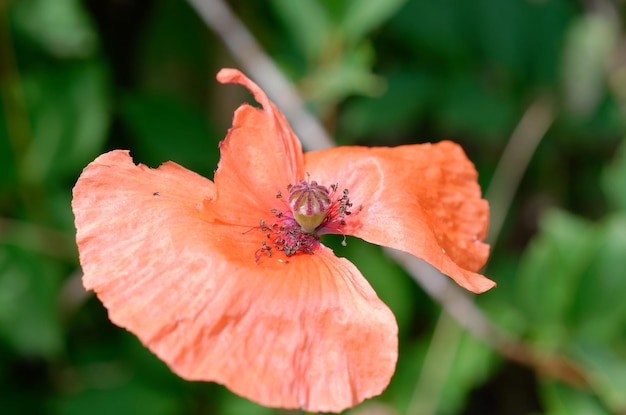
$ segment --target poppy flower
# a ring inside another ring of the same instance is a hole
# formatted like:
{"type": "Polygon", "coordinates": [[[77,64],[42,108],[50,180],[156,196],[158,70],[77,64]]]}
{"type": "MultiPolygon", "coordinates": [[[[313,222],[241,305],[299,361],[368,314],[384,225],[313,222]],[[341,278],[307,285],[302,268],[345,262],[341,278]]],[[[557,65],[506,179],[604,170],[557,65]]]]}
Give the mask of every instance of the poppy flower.
{"type": "Polygon", "coordinates": [[[216,78],[222,83],[238,83],[248,88],[263,108],[243,104],[234,114],[233,126],[220,146],[221,157],[213,182],[170,161],[155,169],[134,163],[127,151],[117,150],[103,154],[85,168],[73,190],[73,207],[84,287],[95,292],[108,311],[111,321],[133,333],[177,374],[185,379],[220,382],[232,391],[262,405],[316,411],[341,411],[385,390],[394,371],[397,358],[397,325],[393,315],[354,265],[319,242],[322,234],[354,235],[369,242],[405,251],[425,260],[469,290],[479,294],[495,284],[477,272],[486,262],[489,248],[484,242],[488,223],[488,205],[481,197],[476,171],[459,146],[449,141],[389,148],[342,147],[305,153],[284,117],[256,84],[234,69],[222,69],[216,78]]]}

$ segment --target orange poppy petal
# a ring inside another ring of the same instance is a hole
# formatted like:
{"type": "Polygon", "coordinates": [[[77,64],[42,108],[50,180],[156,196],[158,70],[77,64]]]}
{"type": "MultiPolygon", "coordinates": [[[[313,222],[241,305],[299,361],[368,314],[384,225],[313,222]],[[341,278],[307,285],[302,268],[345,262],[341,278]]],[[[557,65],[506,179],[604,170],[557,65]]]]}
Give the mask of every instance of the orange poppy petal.
{"type": "Polygon", "coordinates": [[[268,213],[272,208],[278,191],[285,193],[286,186],[304,178],[302,149],[299,141],[281,112],[275,107],[265,94],[262,89],[236,69],[222,69],[216,77],[220,83],[237,83],[247,87],[261,105],[261,109],[244,104],[237,109],[234,116],[233,125],[224,141],[220,144],[221,158],[215,176],[215,182],[219,189],[216,209],[222,221],[235,224],[258,225],[258,211],[268,213]]]}
{"type": "Polygon", "coordinates": [[[77,239],[86,287],[95,291],[108,310],[110,319],[133,333],[180,376],[190,380],[217,381],[239,394],[263,405],[319,411],[341,411],[383,391],[393,374],[397,357],[397,326],[392,313],[381,301],[357,269],[347,260],[336,258],[330,250],[321,246],[314,255],[302,254],[286,258],[281,253],[255,261],[255,252],[261,245],[262,233],[246,228],[215,223],[204,202],[214,194],[211,182],[172,163],[153,169],[135,165],[126,152],[116,151],[101,156],[85,169],[74,189],[73,209],[76,217],[77,239]]]}
{"type": "Polygon", "coordinates": [[[460,146],[448,141],[435,144],[408,145],[392,148],[341,147],[305,154],[305,166],[312,179],[325,184],[338,183],[340,189],[348,188],[353,208],[342,233],[359,237],[372,243],[402,250],[421,258],[455,280],[458,284],[475,293],[483,292],[493,287],[496,283],[475,272],[485,264],[489,253],[489,246],[482,242],[487,234],[489,211],[487,201],[482,199],[476,171],[472,163],[468,160],[460,146]]]}
{"type": "Polygon", "coordinates": [[[74,213],[80,259],[85,276],[83,282],[88,290],[103,283],[112,285],[133,275],[131,270],[140,267],[152,268],[161,263],[161,257],[167,252],[170,241],[159,236],[158,232],[146,233],[146,222],[153,228],[185,227],[189,217],[196,221],[212,221],[212,214],[203,206],[215,196],[215,186],[211,181],[172,162],[167,162],[157,169],[152,169],[144,165],[134,165],[128,151],[116,150],[100,156],[85,168],[73,190],[72,208],[74,213]],[[121,245],[143,245],[150,256],[137,257],[126,255],[122,252],[111,252],[110,247],[121,245]],[[107,267],[101,268],[108,263],[111,273],[107,272],[107,267]]]}

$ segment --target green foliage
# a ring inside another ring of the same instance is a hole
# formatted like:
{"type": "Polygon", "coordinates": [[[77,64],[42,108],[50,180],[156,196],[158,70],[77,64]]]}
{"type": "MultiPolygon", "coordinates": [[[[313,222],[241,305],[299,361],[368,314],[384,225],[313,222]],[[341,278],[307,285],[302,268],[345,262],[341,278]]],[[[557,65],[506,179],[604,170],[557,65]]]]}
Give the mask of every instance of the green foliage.
{"type": "MultiPolygon", "coordinates": [[[[391,145],[452,139],[463,145],[479,170],[481,183],[488,184],[504,147],[531,102],[541,95],[552,98],[556,119],[530,164],[485,273],[500,285],[476,302],[496,326],[525,342],[535,355],[565,357],[585,374],[589,385],[578,389],[533,368],[524,369],[530,385],[499,381],[512,364],[451,320],[381,249],[354,238],[325,240],[337,254],[354,262],[397,318],[400,331],[399,363],[388,390],[376,400],[387,411],[426,408],[437,414],[522,414],[524,410],[543,415],[626,413],[626,301],[626,162],[624,72],[616,47],[624,41],[624,30],[614,16],[589,12],[567,0],[526,1],[522,0],[346,0],[276,0],[229,2],[253,34],[295,84],[308,105],[341,144],[391,145]],[[511,410],[496,397],[516,396],[525,406],[511,410]]],[[[231,124],[233,108],[251,98],[237,89],[218,86],[213,77],[221,66],[242,67],[184,1],[116,2],[65,0],[14,0],[0,3],[0,398],[2,413],[101,414],[118,413],[273,414],[282,412],[256,405],[215,384],[182,381],[126,331],[111,325],[101,305],[82,290],[70,206],[72,186],[83,168],[99,154],[115,148],[130,149],[136,162],[156,166],[170,159],[210,178],[219,160],[218,144],[231,124]]],[[[615,4],[617,14],[625,14],[624,4],[615,4]]]]}
{"type": "Polygon", "coordinates": [[[371,71],[375,58],[371,43],[366,36],[401,7],[405,0],[384,1],[372,0],[368,2],[368,7],[362,7],[362,3],[355,1],[346,2],[344,7],[331,8],[330,3],[325,3],[314,0],[305,0],[296,3],[285,0],[274,0],[272,4],[277,14],[293,39],[298,54],[304,58],[303,67],[306,72],[300,74],[303,95],[320,115],[323,118],[330,116],[339,102],[351,95],[379,95],[384,87],[384,82],[371,71]]]}
{"type": "Polygon", "coordinates": [[[184,164],[188,168],[212,178],[213,170],[218,161],[216,149],[219,141],[210,138],[215,136],[210,129],[205,115],[192,106],[186,105],[174,97],[166,96],[153,96],[145,94],[127,94],[121,101],[120,109],[122,120],[136,140],[136,154],[140,155],[143,162],[154,167],[166,160],[172,160],[184,164]],[[181,146],[181,136],[185,141],[185,145],[181,146]]]}
{"type": "Polygon", "coordinates": [[[341,27],[342,37],[347,44],[356,43],[398,12],[408,0],[372,0],[368,1],[367,7],[363,7],[363,3],[358,0],[347,0],[342,18],[341,27]]]}
{"type": "Polygon", "coordinates": [[[626,211],[626,192],[623,190],[626,189],[626,140],[624,140],[618,150],[617,150],[615,158],[612,163],[605,168],[602,177],[602,184],[605,192],[609,200],[612,204],[614,208],[626,211]]]}
{"type": "Polygon", "coordinates": [[[289,0],[272,0],[272,5],[288,31],[290,37],[308,60],[313,60],[323,53],[324,53],[327,46],[332,41],[331,37],[335,35],[333,32],[333,22],[322,4],[315,0],[304,0],[297,3],[289,0]]]}
{"type": "Polygon", "coordinates": [[[516,280],[518,284],[517,290],[520,306],[539,341],[561,343],[568,339],[562,331],[565,327],[564,320],[570,317],[583,272],[593,257],[595,230],[592,225],[583,220],[563,212],[554,211],[544,216],[542,232],[529,246],[520,262],[519,272],[516,280]]]}
{"type": "Polygon", "coordinates": [[[176,397],[166,395],[131,382],[118,387],[102,389],[91,388],[86,389],[71,397],[58,401],[53,407],[52,413],[57,414],[78,415],[83,414],[88,407],[91,414],[104,415],[115,413],[121,415],[130,415],[140,413],[148,413],[158,415],[165,415],[179,412],[182,408],[176,397]]]}
{"type": "MultiPolygon", "coordinates": [[[[626,304],[622,301],[626,286],[625,270],[626,266],[626,217],[622,212],[610,214],[600,222],[591,222],[561,211],[551,211],[543,217],[539,234],[532,242],[522,258],[517,279],[520,310],[525,314],[529,336],[539,350],[563,353],[576,359],[590,374],[590,381],[605,405],[615,412],[621,411],[626,405],[623,393],[626,384],[624,355],[626,357],[626,333],[622,330],[626,325],[626,304]]],[[[593,402],[571,391],[565,393],[563,389],[551,389],[547,396],[566,408],[568,400],[561,395],[573,395],[582,402],[593,402]]],[[[588,403],[581,403],[585,408],[588,403]]]]}
{"type": "Polygon", "coordinates": [[[355,100],[347,106],[342,115],[340,128],[351,133],[350,141],[356,140],[360,137],[368,135],[379,135],[391,130],[403,132],[411,128],[416,119],[423,117],[428,110],[427,102],[435,92],[434,80],[431,74],[408,69],[391,72],[386,79],[387,87],[385,91],[379,98],[366,98],[355,100]]]}
{"type": "Polygon", "coordinates": [[[93,158],[103,146],[108,126],[109,116],[108,87],[102,64],[97,62],[83,61],[50,68],[44,71],[35,69],[22,75],[22,85],[28,107],[31,129],[30,146],[22,161],[21,169],[25,180],[46,183],[48,179],[62,175],[73,174],[93,158]]]}
{"type": "Polygon", "coordinates": [[[476,386],[485,382],[494,371],[496,367],[496,360],[492,351],[488,346],[465,332],[463,332],[457,342],[453,360],[443,388],[440,395],[440,410],[442,414],[449,414],[462,413],[464,408],[467,404],[473,390],[476,386]]]}
{"type": "Polygon", "coordinates": [[[59,317],[55,311],[56,294],[59,289],[59,285],[62,274],[55,263],[17,249],[3,246],[0,252],[0,337],[14,350],[27,357],[52,357],[61,351],[63,333],[59,317]]]}
{"type": "Polygon", "coordinates": [[[55,57],[62,58],[77,58],[89,56],[94,52],[97,44],[97,35],[90,22],[87,14],[79,0],[58,0],[53,2],[44,0],[26,0],[15,3],[13,10],[16,27],[24,37],[36,43],[45,51],[55,57]]]}
{"type": "Polygon", "coordinates": [[[610,64],[619,33],[617,25],[608,17],[590,15],[581,17],[574,21],[569,31],[564,50],[563,80],[566,103],[569,110],[582,117],[588,115],[594,111],[603,95],[606,69],[610,64]]]}
{"type": "Polygon", "coordinates": [[[607,415],[611,413],[606,411],[593,396],[575,390],[561,385],[549,383],[543,386],[544,391],[543,396],[550,409],[546,413],[546,415],[607,415]]]}

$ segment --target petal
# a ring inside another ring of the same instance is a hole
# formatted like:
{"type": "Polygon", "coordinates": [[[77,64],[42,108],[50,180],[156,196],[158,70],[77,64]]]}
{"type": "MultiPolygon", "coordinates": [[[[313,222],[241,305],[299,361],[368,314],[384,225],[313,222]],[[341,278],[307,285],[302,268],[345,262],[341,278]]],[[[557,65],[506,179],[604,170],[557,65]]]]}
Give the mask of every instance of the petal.
{"type": "Polygon", "coordinates": [[[338,183],[340,189],[348,188],[353,212],[347,219],[344,233],[359,237],[370,242],[408,252],[426,261],[467,289],[477,293],[483,292],[493,287],[496,283],[475,272],[485,264],[489,253],[489,246],[482,242],[487,234],[489,210],[486,200],[482,199],[476,171],[472,163],[468,160],[460,146],[448,141],[435,144],[409,145],[391,148],[342,147],[305,154],[305,165],[312,178],[322,183],[338,183]]]}
{"type": "Polygon", "coordinates": [[[228,223],[256,226],[259,220],[258,212],[270,213],[278,191],[285,193],[286,186],[304,178],[302,149],[300,143],[281,112],[277,109],[257,85],[236,69],[222,69],[216,77],[220,83],[237,83],[247,87],[261,105],[261,109],[244,104],[237,109],[234,116],[233,125],[224,141],[220,144],[221,158],[215,176],[215,182],[218,188],[217,209],[221,220],[228,223]]]}
{"type": "Polygon", "coordinates": [[[94,290],[107,309],[113,322],[131,331],[175,372],[186,379],[216,381],[239,394],[263,405],[319,411],[339,411],[382,392],[393,374],[397,357],[397,326],[391,311],[382,303],[357,269],[348,260],[336,258],[329,249],[322,246],[312,255],[302,254],[286,258],[281,253],[255,261],[255,253],[265,236],[260,231],[213,222],[204,202],[211,194],[211,182],[170,163],[154,170],[134,165],[125,152],[113,152],[100,157],[85,169],[74,190],[73,208],[76,216],[77,237],[86,288],[94,290]]]}
{"type": "Polygon", "coordinates": [[[215,196],[215,186],[211,181],[172,162],[165,163],[159,169],[151,169],[144,165],[134,165],[128,151],[117,150],[101,155],[85,168],[73,190],[72,208],[74,212],[80,258],[84,273],[83,281],[88,290],[101,283],[114,284],[131,276],[130,270],[141,267],[153,268],[157,262],[161,263],[159,256],[165,253],[172,242],[153,230],[171,227],[184,228],[192,218],[195,222],[207,222],[213,219],[211,212],[203,207],[215,196]],[[117,252],[111,248],[126,249],[124,245],[131,246],[143,245],[151,255],[137,256],[128,255],[123,251],[117,252]],[[103,264],[108,264],[111,272],[106,268],[103,264]],[[150,223],[149,229],[145,223],[150,223]]]}

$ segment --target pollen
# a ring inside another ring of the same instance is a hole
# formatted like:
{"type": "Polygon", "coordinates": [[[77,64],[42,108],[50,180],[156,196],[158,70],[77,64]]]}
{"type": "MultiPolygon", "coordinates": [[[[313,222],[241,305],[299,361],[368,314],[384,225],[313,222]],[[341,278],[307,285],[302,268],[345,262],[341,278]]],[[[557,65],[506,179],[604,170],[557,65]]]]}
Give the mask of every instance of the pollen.
{"type": "Polygon", "coordinates": [[[319,246],[319,236],[315,234],[304,231],[298,223],[290,216],[274,210],[277,221],[268,226],[263,220],[260,221],[259,228],[264,234],[265,238],[261,241],[261,247],[255,253],[257,263],[263,254],[271,258],[273,252],[281,252],[288,257],[300,253],[313,254],[315,249],[319,246]]]}
{"type": "Polygon", "coordinates": [[[287,185],[288,196],[284,197],[281,191],[276,193],[276,199],[280,199],[277,207],[270,210],[274,220],[260,220],[258,228],[264,235],[261,246],[255,253],[257,263],[263,255],[270,257],[275,253],[281,252],[288,257],[300,253],[313,254],[320,243],[320,235],[332,233],[343,234],[342,228],[347,224],[346,219],[351,213],[352,202],[350,202],[348,189],[338,192],[339,184],[333,184],[327,187],[319,184],[315,181],[308,181],[302,180],[296,184],[287,185]]]}

